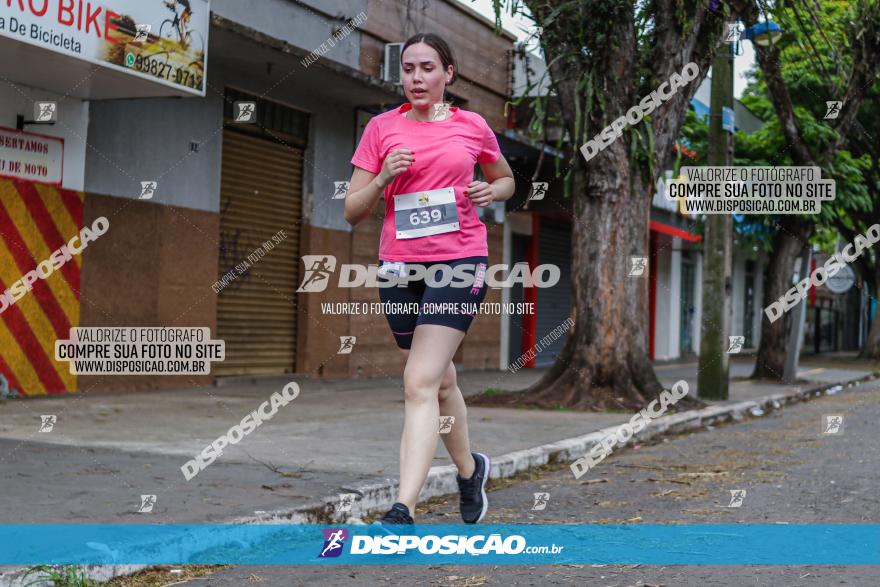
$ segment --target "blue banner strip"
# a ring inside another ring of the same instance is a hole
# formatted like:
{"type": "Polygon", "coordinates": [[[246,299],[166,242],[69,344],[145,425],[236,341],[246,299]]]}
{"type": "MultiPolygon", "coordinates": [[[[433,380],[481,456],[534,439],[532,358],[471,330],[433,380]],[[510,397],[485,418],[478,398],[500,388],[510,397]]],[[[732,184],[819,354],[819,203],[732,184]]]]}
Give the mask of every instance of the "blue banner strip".
{"type": "Polygon", "coordinates": [[[389,535],[378,526],[350,525],[142,525],[122,524],[100,525],[0,525],[0,565],[53,564],[282,564],[569,564],[724,565],[732,564],[793,565],[880,565],[880,525],[717,525],[713,524],[693,525],[421,525],[399,528],[400,536],[389,535]]]}

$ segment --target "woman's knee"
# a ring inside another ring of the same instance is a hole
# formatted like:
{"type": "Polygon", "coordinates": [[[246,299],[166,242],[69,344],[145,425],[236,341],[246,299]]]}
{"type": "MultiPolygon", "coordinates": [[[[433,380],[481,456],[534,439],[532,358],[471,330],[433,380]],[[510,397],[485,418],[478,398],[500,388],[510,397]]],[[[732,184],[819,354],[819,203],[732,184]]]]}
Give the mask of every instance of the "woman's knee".
{"type": "Polygon", "coordinates": [[[457,380],[455,366],[451,363],[445,372],[440,384],[439,393],[439,397],[440,401],[443,401],[456,392],[457,386],[457,380]]]}
{"type": "Polygon", "coordinates": [[[407,364],[404,371],[404,378],[405,398],[407,402],[412,402],[419,403],[437,399],[438,395],[438,389],[442,380],[427,373],[425,369],[421,369],[407,364]]]}

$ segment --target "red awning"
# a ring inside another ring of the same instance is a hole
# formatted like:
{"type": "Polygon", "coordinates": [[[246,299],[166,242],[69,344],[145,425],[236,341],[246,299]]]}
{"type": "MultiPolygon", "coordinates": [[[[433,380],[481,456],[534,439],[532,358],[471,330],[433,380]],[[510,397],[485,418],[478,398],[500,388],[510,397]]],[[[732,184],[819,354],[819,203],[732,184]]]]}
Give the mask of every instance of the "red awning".
{"type": "Polygon", "coordinates": [[[652,231],[677,237],[690,242],[699,242],[702,240],[702,236],[656,221],[651,220],[649,224],[650,231],[652,231]]]}

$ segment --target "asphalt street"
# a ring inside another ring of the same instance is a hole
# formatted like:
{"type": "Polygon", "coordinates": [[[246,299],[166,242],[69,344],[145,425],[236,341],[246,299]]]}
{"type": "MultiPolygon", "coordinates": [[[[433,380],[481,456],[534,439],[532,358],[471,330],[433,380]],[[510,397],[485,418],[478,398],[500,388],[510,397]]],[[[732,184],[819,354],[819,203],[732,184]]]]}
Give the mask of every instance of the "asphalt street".
{"type": "MultiPolygon", "coordinates": [[[[595,524],[644,523],[680,524],[745,523],[877,523],[880,518],[880,452],[875,423],[880,419],[880,383],[875,382],[735,424],[728,424],[617,452],[577,481],[567,466],[544,467],[512,480],[491,482],[488,523],[587,523],[595,524]],[[843,427],[837,434],[822,434],[825,415],[843,415],[843,427]],[[740,507],[729,507],[732,489],[747,491],[740,507]],[[533,511],[535,493],[550,493],[544,510],[533,511]]],[[[814,586],[845,585],[872,586],[880,585],[880,568],[873,566],[657,566],[636,565],[438,566],[250,566],[228,567],[182,584],[218,587],[258,584],[265,587],[304,585],[591,585],[612,587],[666,585],[738,586],[814,586]]],[[[420,505],[416,513],[417,524],[458,523],[457,496],[420,505]]]]}

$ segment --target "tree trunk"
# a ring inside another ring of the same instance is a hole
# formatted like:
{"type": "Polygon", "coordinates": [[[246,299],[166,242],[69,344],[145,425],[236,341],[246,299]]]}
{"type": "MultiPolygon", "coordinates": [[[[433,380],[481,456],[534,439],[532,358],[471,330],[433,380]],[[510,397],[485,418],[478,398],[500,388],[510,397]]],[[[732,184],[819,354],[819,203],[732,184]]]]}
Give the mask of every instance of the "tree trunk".
{"type": "MultiPolygon", "coordinates": [[[[794,261],[802,251],[804,243],[811,237],[815,226],[811,221],[806,221],[793,216],[785,216],[781,222],[774,238],[772,251],[766,273],[767,277],[765,281],[763,307],[765,308],[784,294],[792,285],[792,273],[794,261]]],[[[769,379],[783,381],[787,342],[792,312],[786,312],[772,324],[764,315],[761,322],[761,335],[755,368],[751,377],[755,379],[769,379]]]]}
{"type": "MultiPolygon", "coordinates": [[[[619,408],[638,409],[658,397],[662,388],[648,356],[648,276],[630,276],[630,256],[649,257],[649,218],[655,178],[666,166],[689,104],[711,63],[722,24],[702,6],[695,7],[684,25],[673,0],[657,0],[654,4],[653,52],[640,51],[632,4],[620,2],[526,1],[539,26],[543,26],[542,40],[561,115],[572,149],[576,149],[638,104],[642,98],[693,60],[701,73],[631,129],[626,130],[587,161],[577,152],[572,169],[571,207],[572,221],[572,326],[554,366],[522,396],[521,403],[553,408],[559,406],[587,409],[619,408]],[[642,88],[645,65],[652,72],[650,89],[642,88]],[[653,177],[646,170],[654,162],[653,177]]],[[[675,405],[676,409],[702,404],[686,397],[675,405]]]]}
{"type": "Polygon", "coordinates": [[[572,292],[574,325],[555,364],[528,392],[532,392],[528,403],[550,408],[560,405],[577,409],[602,409],[610,407],[633,409],[641,407],[659,395],[662,387],[653,370],[646,347],[649,315],[647,300],[648,278],[629,276],[630,255],[649,257],[647,231],[649,207],[644,201],[644,187],[638,178],[631,181],[625,143],[621,140],[607,149],[615,152],[603,160],[606,164],[592,169],[587,181],[582,171],[577,171],[574,182],[572,248],[572,292]]]}

